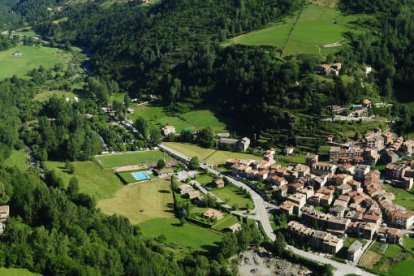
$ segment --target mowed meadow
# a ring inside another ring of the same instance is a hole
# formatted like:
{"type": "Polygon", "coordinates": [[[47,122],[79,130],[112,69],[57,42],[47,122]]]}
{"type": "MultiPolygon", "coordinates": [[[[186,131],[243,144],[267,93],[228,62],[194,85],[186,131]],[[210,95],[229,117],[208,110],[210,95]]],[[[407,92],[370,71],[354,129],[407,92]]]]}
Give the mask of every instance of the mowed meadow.
{"type": "Polygon", "coordinates": [[[29,46],[19,45],[4,51],[0,51],[0,79],[9,78],[15,75],[19,77],[25,77],[27,73],[31,70],[42,66],[46,68],[50,68],[57,64],[66,64],[70,59],[72,55],[68,52],[60,49],[40,46],[29,46]],[[18,51],[22,52],[22,56],[13,56],[12,54],[18,51]]]}
{"type": "Polygon", "coordinates": [[[335,6],[322,3],[323,4],[310,4],[305,7],[302,12],[299,12],[285,19],[281,22],[273,23],[262,29],[250,32],[236,37],[226,42],[227,45],[232,44],[239,44],[253,46],[267,45],[277,47],[283,51],[283,55],[300,54],[307,54],[326,55],[333,52],[339,48],[341,44],[346,43],[343,33],[350,31],[359,31],[352,23],[360,17],[354,16],[344,16],[335,6]],[[338,45],[329,45],[335,43],[338,45]]]}
{"type": "Polygon", "coordinates": [[[132,114],[128,115],[129,119],[136,120],[139,116],[147,120],[152,124],[159,127],[167,124],[172,125],[176,128],[177,132],[180,132],[185,129],[191,129],[198,130],[209,126],[214,132],[225,132],[228,126],[210,110],[204,109],[193,110],[179,114],[170,114],[165,107],[148,104],[144,105],[130,104],[134,111],[132,114]]]}

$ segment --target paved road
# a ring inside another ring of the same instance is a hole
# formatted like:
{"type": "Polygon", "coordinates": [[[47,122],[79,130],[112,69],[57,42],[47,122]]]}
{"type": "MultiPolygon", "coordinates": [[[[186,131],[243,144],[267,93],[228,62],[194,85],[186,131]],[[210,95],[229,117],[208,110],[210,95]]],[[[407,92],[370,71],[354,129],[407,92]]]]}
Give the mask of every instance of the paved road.
{"type": "Polygon", "coordinates": [[[312,252],[309,252],[298,249],[292,246],[288,245],[287,249],[300,256],[311,260],[319,263],[328,264],[332,265],[334,268],[334,275],[337,276],[343,276],[347,274],[356,274],[362,276],[374,276],[374,274],[369,273],[353,265],[337,262],[327,258],[321,255],[316,254],[312,252]]]}
{"type": "MultiPolygon", "coordinates": [[[[256,219],[260,222],[266,235],[273,241],[277,240],[275,235],[269,221],[269,215],[265,207],[272,207],[272,204],[268,203],[257,193],[247,185],[237,180],[227,176],[224,176],[234,185],[243,188],[249,192],[256,208],[252,211],[255,215],[256,219]]],[[[374,276],[374,275],[358,268],[354,265],[337,262],[325,257],[321,254],[317,254],[313,252],[309,252],[298,249],[288,244],[287,249],[300,256],[319,263],[328,264],[332,265],[334,268],[334,275],[342,276],[348,274],[357,274],[363,276],[374,276]]],[[[171,148],[161,143],[160,148],[171,155],[183,161],[188,162],[190,158],[171,148]]],[[[222,176],[220,172],[211,168],[211,167],[202,163],[201,167],[206,170],[216,175],[222,176]]]]}

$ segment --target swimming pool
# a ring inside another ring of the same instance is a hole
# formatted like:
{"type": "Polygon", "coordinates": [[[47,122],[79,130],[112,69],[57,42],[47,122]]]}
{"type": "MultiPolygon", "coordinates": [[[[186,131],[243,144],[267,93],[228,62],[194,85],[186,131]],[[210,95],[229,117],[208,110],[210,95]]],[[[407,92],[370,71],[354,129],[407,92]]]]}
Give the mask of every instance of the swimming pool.
{"type": "Polygon", "coordinates": [[[131,173],[134,178],[138,181],[148,180],[151,178],[144,172],[133,172],[135,173],[131,173]]]}

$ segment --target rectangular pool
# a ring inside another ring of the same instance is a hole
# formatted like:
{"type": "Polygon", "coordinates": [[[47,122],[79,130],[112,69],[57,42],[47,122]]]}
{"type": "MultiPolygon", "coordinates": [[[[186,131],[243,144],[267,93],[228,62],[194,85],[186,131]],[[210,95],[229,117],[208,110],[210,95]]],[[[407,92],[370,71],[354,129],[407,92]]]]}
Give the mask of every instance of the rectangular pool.
{"type": "Polygon", "coordinates": [[[134,178],[138,181],[150,180],[149,179],[151,178],[144,172],[133,172],[135,173],[131,173],[134,178]]]}

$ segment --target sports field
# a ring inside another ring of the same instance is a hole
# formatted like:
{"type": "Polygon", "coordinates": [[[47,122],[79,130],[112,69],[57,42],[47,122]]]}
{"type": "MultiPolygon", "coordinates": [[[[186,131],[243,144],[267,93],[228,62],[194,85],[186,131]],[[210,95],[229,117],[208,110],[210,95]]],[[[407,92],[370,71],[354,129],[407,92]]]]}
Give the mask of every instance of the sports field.
{"type": "Polygon", "coordinates": [[[130,105],[135,111],[128,117],[134,120],[139,117],[142,117],[149,121],[154,125],[158,126],[162,126],[166,124],[173,125],[176,129],[178,133],[185,129],[201,129],[207,127],[211,127],[214,131],[218,132],[222,132],[226,130],[226,124],[219,119],[214,113],[209,110],[196,110],[177,115],[169,114],[165,108],[148,104],[139,106],[135,105],[130,105]]]}
{"type": "Polygon", "coordinates": [[[24,77],[29,71],[42,65],[43,67],[48,68],[52,67],[56,64],[63,64],[69,61],[71,54],[61,49],[39,46],[26,46],[20,45],[4,51],[0,51],[0,79],[8,78],[14,75],[21,77],[24,77]],[[22,52],[22,56],[12,56],[12,54],[17,51],[22,52]]]}
{"type": "Polygon", "coordinates": [[[357,30],[351,23],[358,18],[355,16],[345,16],[339,12],[336,8],[329,7],[329,5],[323,5],[309,4],[302,12],[286,18],[281,22],[271,24],[262,29],[238,36],[230,40],[227,44],[240,44],[256,46],[263,45],[270,45],[284,50],[284,55],[295,54],[316,54],[326,55],[335,51],[344,41],[343,33],[348,31],[357,30]]]}
{"type": "Polygon", "coordinates": [[[225,151],[210,149],[203,148],[193,144],[170,142],[163,143],[164,144],[181,153],[189,157],[198,156],[199,159],[204,162],[215,165],[224,164],[227,159],[249,159],[260,160],[261,157],[250,154],[244,153],[225,151]]]}
{"type": "Polygon", "coordinates": [[[221,240],[221,236],[206,228],[199,227],[191,224],[187,223],[182,226],[179,225],[180,223],[178,219],[174,218],[169,218],[165,219],[159,218],[151,219],[139,224],[139,226],[145,236],[156,237],[161,235],[165,236],[167,241],[178,245],[189,247],[196,250],[204,250],[203,246],[212,246],[217,242],[221,240]]]}
{"type": "Polygon", "coordinates": [[[110,168],[105,170],[101,168],[94,162],[89,161],[83,162],[73,162],[75,169],[74,175],[68,174],[65,170],[65,164],[62,162],[58,162],[46,161],[46,167],[50,170],[55,169],[58,174],[64,181],[65,185],[67,185],[72,177],[75,176],[79,179],[80,192],[91,195],[97,200],[103,199],[110,198],[120,189],[124,186],[119,179],[110,168]]]}
{"type": "MultiPolygon", "coordinates": [[[[104,155],[96,156],[95,158],[100,165],[104,168],[111,168],[123,166],[133,165],[143,163],[152,162],[156,162],[161,159],[164,159],[164,155],[161,151],[157,150],[150,150],[152,151],[130,152],[120,153],[104,155]]],[[[166,155],[165,156],[166,159],[172,159],[170,156],[166,155]]]]}
{"type": "Polygon", "coordinates": [[[125,216],[130,220],[132,224],[137,224],[153,218],[174,218],[173,205],[173,199],[170,182],[167,180],[157,179],[149,181],[130,185],[122,187],[112,198],[102,200],[98,202],[97,206],[106,214],[116,214],[125,216]]]}

